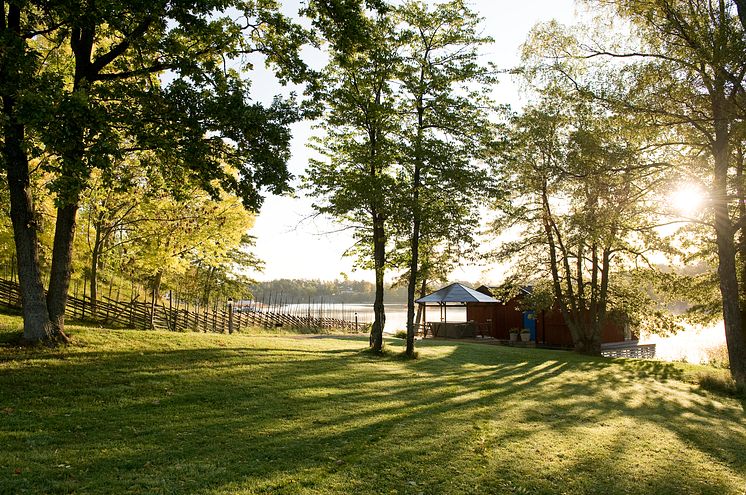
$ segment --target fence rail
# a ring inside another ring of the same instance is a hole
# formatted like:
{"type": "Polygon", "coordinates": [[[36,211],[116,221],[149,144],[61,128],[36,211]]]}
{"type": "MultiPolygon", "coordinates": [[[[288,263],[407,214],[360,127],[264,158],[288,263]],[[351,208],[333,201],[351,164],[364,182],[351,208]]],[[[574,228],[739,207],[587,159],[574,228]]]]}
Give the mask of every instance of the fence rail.
{"type": "MultiPolygon", "coordinates": [[[[196,307],[190,308],[167,306],[160,302],[152,302],[140,301],[136,298],[129,301],[120,301],[104,296],[94,304],[88,296],[79,297],[68,296],[65,316],[97,322],[105,326],[136,329],[155,329],[160,330],[228,333],[250,327],[277,328],[293,328],[336,329],[346,331],[356,331],[368,323],[357,319],[351,320],[309,311],[302,315],[283,312],[276,308],[264,308],[258,305],[236,308],[196,307]]],[[[21,297],[18,283],[0,278],[0,306],[21,310],[21,297]]]]}
{"type": "Polygon", "coordinates": [[[605,357],[616,357],[631,358],[650,359],[655,358],[656,348],[656,344],[638,344],[636,340],[632,342],[606,344],[602,345],[601,353],[605,357]]]}

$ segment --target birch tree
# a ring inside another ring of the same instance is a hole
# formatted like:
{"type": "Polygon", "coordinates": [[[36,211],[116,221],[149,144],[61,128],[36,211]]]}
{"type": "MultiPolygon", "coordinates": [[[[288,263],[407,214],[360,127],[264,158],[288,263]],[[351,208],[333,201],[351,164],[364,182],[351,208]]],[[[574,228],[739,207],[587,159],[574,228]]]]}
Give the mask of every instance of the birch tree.
{"type": "Polygon", "coordinates": [[[707,212],[717,253],[718,282],[732,376],[740,388],[746,387],[746,310],[743,302],[746,298],[746,284],[743,278],[746,273],[746,245],[743,235],[746,218],[739,206],[744,200],[742,183],[742,161],[737,159],[743,116],[743,81],[746,74],[746,37],[742,21],[743,3],[730,0],[647,0],[633,3],[613,0],[593,0],[585,3],[603,9],[601,14],[608,19],[621,18],[624,23],[615,39],[594,34],[592,39],[552,26],[544,26],[535,32],[534,60],[542,71],[562,74],[572,87],[622,112],[637,116],[641,127],[658,127],[677,134],[673,144],[699,159],[702,182],[707,186],[707,212]],[[587,80],[572,68],[581,60],[596,62],[595,72],[615,75],[611,78],[602,76],[587,80]],[[616,80],[622,84],[607,83],[616,80]]]}
{"type": "Polygon", "coordinates": [[[657,209],[655,200],[662,186],[666,165],[646,156],[646,143],[624,117],[610,115],[597,105],[545,96],[539,105],[529,107],[513,119],[509,140],[511,144],[502,170],[503,178],[511,193],[498,222],[500,231],[512,230],[517,239],[504,244],[500,258],[513,263],[512,273],[517,276],[533,275],[529,282],[542,284],[545,277],[550,281],[552,304],[560,310],[569,328],[576,352],[600,355],[602,331],[613,308],[629,311],[624,299],[642,300],[645,295],[640,287],[630,293],[630,285],[624,283],[637,266],[650,267],[649,257],[660,244],[656,241],[657,209]]]}

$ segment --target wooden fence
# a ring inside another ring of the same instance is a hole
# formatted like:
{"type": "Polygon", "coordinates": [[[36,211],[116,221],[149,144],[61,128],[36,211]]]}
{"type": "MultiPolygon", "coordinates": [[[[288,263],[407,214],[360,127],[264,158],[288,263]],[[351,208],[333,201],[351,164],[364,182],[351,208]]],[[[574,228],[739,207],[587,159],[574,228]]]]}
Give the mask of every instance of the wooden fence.
{"type": "MultiPolygon", "coordinates": [[[[193,307],[175,307],[161,303],[136,300],[121,301],[104,296],[94,306],[88,296],[81,297],[68,296],[66,316],[76,319],[91,321],[109,327],[179,331],[231,333],[248,327],[309,329],[333,329],[345,331],[362,331],[367,323],[356,318],[345,319],[316,312],[307,311],[304,315],[280,311],[281,307],[266,308],[259,304],[237,307],[227,306],[223,308],[193,307]]],[[[16,282],[0,279],[0,306],[21,310],[21,302],[19,286],[16,282]]]]}

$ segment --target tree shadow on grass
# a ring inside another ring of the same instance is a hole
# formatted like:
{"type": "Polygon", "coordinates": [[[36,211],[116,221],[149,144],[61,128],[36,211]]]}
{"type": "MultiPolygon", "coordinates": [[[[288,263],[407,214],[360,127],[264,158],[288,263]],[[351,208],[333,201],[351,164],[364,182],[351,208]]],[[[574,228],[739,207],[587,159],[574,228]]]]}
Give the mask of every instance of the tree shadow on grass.
{"type": "Polygon", "coordinates": [[[588,359],[550,352],[508,352],[486,346],[453,343],[420,346],[423,358],[413,361],[374,357],[330,341],[329,348],[251,347],[130,352],[86,352],[59,361],[51,354],[46,363],[30,365],[0,376],[2,404],[15,410],[3,418],[0,428],[8,446],[1,468],[10,473],[15,463],[31,470],[0,482],[1,492],[35,491],[224,493],[235,491],[285,493],[380,493],[395,490],[404,493],[459,493],[510,492],[522,487],[537,493],[553,493],[570,485],[576,493],[623,493],[648,488],[650,493],[729,493],[733,485],[728,476],[704,482],[691,474],[704,468],[687,458],[659,459],[661,469],[640,481],[631,464],[615,465],[619,458],[636,454],[647,442],[622,429],[597,450],[583,436],[584,428],[608,428],[602,423],[630,421],[677,440],[721,469],[744,472],[745,426],[734,410],[708,399],[662,385],[676,373],[665,365],[588,359]],[[553,437],[577,437],[577,445],[565,448],[571,458],[550,462],[553,437]],[[569,479],[563,470],[582,474],[569,479]]]}

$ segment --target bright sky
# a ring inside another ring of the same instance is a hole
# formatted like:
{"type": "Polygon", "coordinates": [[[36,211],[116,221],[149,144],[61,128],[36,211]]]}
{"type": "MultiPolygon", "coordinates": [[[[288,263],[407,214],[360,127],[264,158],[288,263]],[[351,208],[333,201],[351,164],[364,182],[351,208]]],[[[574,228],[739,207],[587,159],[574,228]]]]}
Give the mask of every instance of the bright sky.
{"type": "MultiPolygon", "coordinates": [[[[342,255],[353,244],[349,233],[326,234],[340,229],[340,225],[324,219],[304,220],[313,214],[310,199],[301,197],[282,197],[270,196],[266,200],[252,233],[257,239],[255,254],[265,261],[265,272],[252,274],[256,279],[265,280],[280,278],[302,278],[335,279],[343,273],[353,279],[373,280],[372,272],[352,271],[353,260],[342,255]]],[[[484,17],[484,32],[495,40],[494,45],[485,51],[485,55],[501,68],[511,68],[519,63],[519,47],[525,40],[530,29],[537,23],[555,18],[562,23],[572,23],[576,13],[574,0],[529,0],[518,2],[511,0],[473,0],[470,5],[484,17]]],[[[293,125],[292,157],[288,168],[297,177],[305,171],[310,153],[305,144],[314,131],[310,121],[293,125]]],[[[272,95],[286,91],[273,82],[271,75],[258,67],[252,78],[254,82],[253,94],[262,101],[269,101],[272,95]]],[[[451,275],[453,279],[476,281],[500,281],[499,271],[494,268],[465,266],[451,275]]],[[[498,102],[517,107],[521,105],[521,98],[515,84],[505,75],[494,93],[498,102]]],[[[298,0],[283,1],[283,9],[288,15],[298,11],[298,0]]],[[[317,62],[323,64],[322,55],[317,62]]]]}

